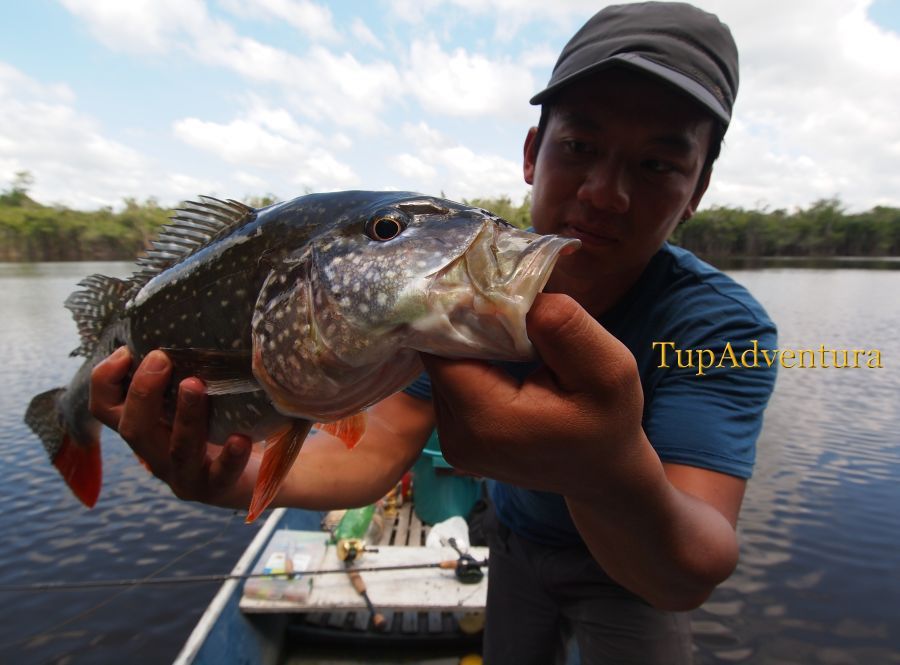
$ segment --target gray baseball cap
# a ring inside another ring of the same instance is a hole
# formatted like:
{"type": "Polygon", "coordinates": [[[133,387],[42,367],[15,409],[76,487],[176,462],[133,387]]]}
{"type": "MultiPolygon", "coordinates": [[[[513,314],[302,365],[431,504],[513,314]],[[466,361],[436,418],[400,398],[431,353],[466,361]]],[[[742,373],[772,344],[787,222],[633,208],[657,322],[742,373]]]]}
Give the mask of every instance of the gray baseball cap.
{"type": "Polygon", "coordinates": [[[707,108],[728,126],[738,87],[738,57],[737,48],[729,30],[716,16],[685,3],[647,2],[635,4],[609,6],[594,15],[566,44],[554,68],[548,86],[529,101],[532,105],[542,104],[570,83],[602,69],[613,66],[631,67],[658,78],[690,96],[707,108]]]}

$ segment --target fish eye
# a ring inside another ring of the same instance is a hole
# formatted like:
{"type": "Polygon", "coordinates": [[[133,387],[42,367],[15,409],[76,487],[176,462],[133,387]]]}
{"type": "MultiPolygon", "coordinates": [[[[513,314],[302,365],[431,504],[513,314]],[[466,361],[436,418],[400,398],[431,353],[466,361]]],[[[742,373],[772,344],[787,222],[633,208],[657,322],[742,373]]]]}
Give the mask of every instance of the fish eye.
{"type": "Polygon", "coordinates": [[[406,226],[405,220],[399,219],[393,216],[381,215],[374,215],[367,223],[365,231],[368,236],[373,240],[381,242],[388,241],[396,237],[405,230],[406,226]]]}

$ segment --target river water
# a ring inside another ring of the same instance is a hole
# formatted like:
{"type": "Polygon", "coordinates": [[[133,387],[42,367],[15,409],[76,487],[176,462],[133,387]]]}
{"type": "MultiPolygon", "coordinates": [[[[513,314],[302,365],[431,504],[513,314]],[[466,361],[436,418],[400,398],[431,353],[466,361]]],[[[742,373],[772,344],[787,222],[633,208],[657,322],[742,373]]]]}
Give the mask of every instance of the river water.
{"type": "MultiPolygon", "coordinates": [[[[781,369],[760,441],[756,471],[747,491],[739,527],[742,556],[737,572],[692,616],[698,663],[820,663],[824,665],[900,663],[900,335],[900,270],[843,268],[830,269],[786,267],[729,271],[759,298],[779,326],[782,349],[879,349],[883,367],[781,369]]],[[[231,511],[183,503],[144,470],[113,432],[103,431],[104,488],[96,508],[86,511],[71,495],[21,419],[31,395],[66,383],[79,364],[66,353],[77,346],[76,329],[62,303],[79,279],[92,272],[127,276],[130,264],[0,264],[0,519],[0,585],[60,580],[74,581],[226,573],[258,529],[231,511]]],[[[212,584],[37,593],[0,592],[0,663],[164,663],[172,660],[217,588],[212,584]]]]}

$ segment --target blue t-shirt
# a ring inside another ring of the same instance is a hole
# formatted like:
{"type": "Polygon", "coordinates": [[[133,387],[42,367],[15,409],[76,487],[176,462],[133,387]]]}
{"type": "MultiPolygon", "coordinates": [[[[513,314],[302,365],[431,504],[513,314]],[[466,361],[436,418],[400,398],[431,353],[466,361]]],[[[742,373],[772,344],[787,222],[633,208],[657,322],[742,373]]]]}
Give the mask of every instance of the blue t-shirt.
{"type": "MultiPolygon", "coordinates": [[[[762,425],[764,410],[774,385],[776,367],[765,362],[761,349],[776,350],[776,328],[760,304],[741,285],[686,250],[665,243],[650,262],[641,277],[625,296],[598,321],[630,349],[637,361],[644,394],[643,429],[662,461],[709,469],[742,478],[750,478],[755,458],[755,443],[762,425]],[[704,365],[712,358],[723,367],[704,368],[700,376],[697,350],[711,350],[712,354],[704,354],[704,365]],[[682,350],[682,366],[692,362],[693,367],[678,368],[674,349],[682,350]],[[664,368],[661,343],[672,342],[667,346],[664,368]],[[754,339],[757,343],[756,367],[752,353],[754,339]],[[685,351],[694,351],[690,361],[685,351]]],[[[582,542],[561,495],[524,489],[505,483],[491,481],[490,490],[500,521],[525,538],[551,545],[567,545],[582,542]]],[[[425,373],[406,389],[407,394],[430,400],[430,381],[425,373]]],[[[530,363],[504,363],[502,367],[521,380],[537,366],[530,363]]]]}

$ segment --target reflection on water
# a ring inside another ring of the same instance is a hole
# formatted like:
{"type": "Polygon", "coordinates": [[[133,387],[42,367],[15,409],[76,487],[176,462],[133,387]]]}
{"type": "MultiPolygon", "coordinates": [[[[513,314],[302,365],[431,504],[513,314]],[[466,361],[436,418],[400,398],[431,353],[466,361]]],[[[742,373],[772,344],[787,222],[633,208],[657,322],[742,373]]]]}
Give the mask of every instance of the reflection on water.
{"type": "Polygon", "coordinates": [[[759,444],[757,466],[746,495],[740,523],[742,554],[738,570],[693,617],[700,662],[829,663],[899,663],[900,657],[900,582],[896,574],[900,549],[900,518],[895,510],[900,503],[900,376],[898,372],[900,312],[895,295],[900,287],[900,273],[862,270],[777,269],[730,272],[760,299],[780,328],[779,348],[880,349],[884,369],[781,369],[759,444]]]}
{"type": "MultiPolygon", "coordinates": [[[[94,271],[120,277],[130,274],[131,264],[0,264],[0,376],[0,498],[0,533],[4,534],[0,562],[0,584],[36,583],[51,580],[133,579],[155,574],[178,575],[228,572],[258,527],[248,526],[230,511],[179,502],[138,464],[123,442],[107,429],[103,434],[104,487],[98,505],[89,512],[71,495],[38,442],[21,420],[32,395],[67,382],[81,362],[66,355],[79,344],[75,327],[62,303],[79,280],[94,271]]],[[[0,594],[4,620],[0,622],[0,663],[170,662],[216,590],[214,583],[196,586],[108,589],[59,593],[0,594]]]]}
{"type": "MultiPolygon", "coordinates": [[[[757,467],[746,496],[740,526],[742,560],[736,572],[693,617],[698,663],[900,663],[900,581],[897,571],[900,548],[900,376],[898,372],[900,313],[895,295],[900,289],[900,271],[797,269],[784,266],[762,270],[735,270],[731,273],[755,293],[780,327],[780,348],[881,349],[884,369],[782,369],[760,441],[757,467]]],[[[137,578],[163,571],[167,576],[227,572],[256,530],[228,511],[182,503],[143,470],[113,433],[103,432],[105,486],[96,509],[87,511],[72,497],[20,419],[31,395],[66,382],[79,364],[65,354],[77,345],[76,329],[61,304],[80,278],[93,271],[122,276],[129,272],[128,264],[0,264],[0,382],[0,484],[2,488],[0,584],[61,579],[69,580],[137,578]]],[[[67,592],[63,594],[1,594],[5,620],[0,623],[0,663],[169,662],[216,589],[214,585],[67,592]]]]}

